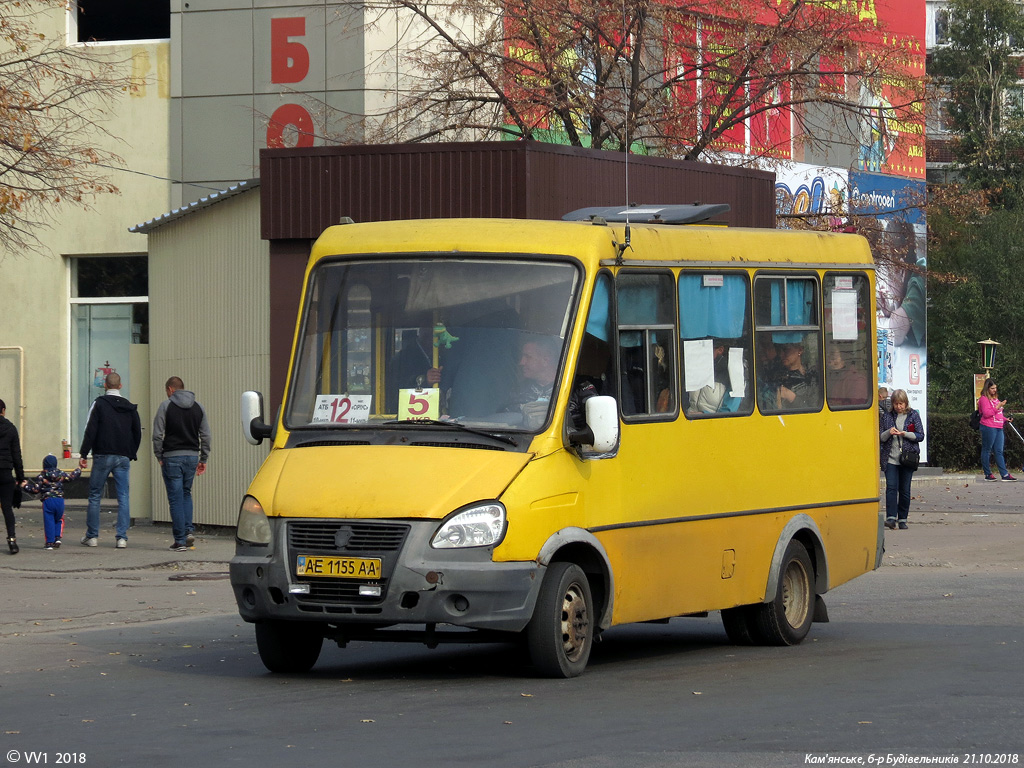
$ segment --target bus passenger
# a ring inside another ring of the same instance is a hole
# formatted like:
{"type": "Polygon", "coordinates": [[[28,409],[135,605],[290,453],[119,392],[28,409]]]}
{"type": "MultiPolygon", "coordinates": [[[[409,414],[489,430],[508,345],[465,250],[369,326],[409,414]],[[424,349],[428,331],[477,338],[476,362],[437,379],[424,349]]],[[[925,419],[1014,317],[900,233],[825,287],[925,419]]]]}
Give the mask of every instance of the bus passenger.
{"type": "Polygon", "coordinates": [[[852,366],[848,365],[841,349],[837,346],[833,346],[828,353],[826,375],[826,383],[830,405],[862,405],[867,403],[869,388],[868,379],[864,373],[852,366]]]}
{"type": "Polygon", "coordinates": [[[779,359],[782,370],[777,393],[777,408],[794,410],[818,409],[820,401],[820,385],[817,377],[813,371],[808,371],[803,361],[804,346],[799,343],[784,343],[779,346],[779,359]]]}

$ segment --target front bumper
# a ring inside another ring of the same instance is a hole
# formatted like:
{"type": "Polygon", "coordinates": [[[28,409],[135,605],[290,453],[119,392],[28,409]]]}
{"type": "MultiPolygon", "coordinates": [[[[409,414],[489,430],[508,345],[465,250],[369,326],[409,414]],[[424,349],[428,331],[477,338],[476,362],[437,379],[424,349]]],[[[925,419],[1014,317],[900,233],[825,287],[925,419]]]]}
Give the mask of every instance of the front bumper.
{"type": "Polygon", "coordinates": [[[474,629],[517,632],[523,630],[532,616],[545,568],[535,562],[494,563],[489,548],[434,550],[428,544],[437,527],[437,521],[321,520],[271,518],[272,544],[264,547],[239,542],[230,565],[230,579],[242,619],[251,622],[270,620],[302,621],[375,627],[403,624],[447,624],[474,629]],[[379,557],[383,562],[381,579],[364,584],[381,587],[381,597],[359,595],[359,580],[328,578],[301,578],[295,575],[296,558],[300,555],[379,557]],[[357,544],[336,549],[332,543],[334,529],[343,529],[342,539],[352,531],[373,530],[374,537],[350,536],[357,544]],[[304,529],[322,533],[319,539],[303,538],[304,529]],[[297,589],[308,589],[308,594],[297,593],[297,589]]]}

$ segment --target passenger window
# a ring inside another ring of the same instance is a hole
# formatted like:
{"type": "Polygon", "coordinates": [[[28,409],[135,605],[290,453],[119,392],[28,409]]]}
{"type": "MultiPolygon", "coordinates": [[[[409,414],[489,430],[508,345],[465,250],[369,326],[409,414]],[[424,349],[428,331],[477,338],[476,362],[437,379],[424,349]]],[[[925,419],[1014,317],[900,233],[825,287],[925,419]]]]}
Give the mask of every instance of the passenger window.
{"type": "Polygon", "coordinates": [[[823,284],[823,299],[825,326],[825,370],[826,400],[831,410],[869,407],[873,401],[871,382],[872,360],[872,340],[869,335],[870,327],[870,291],[868,278],[861,274],[826,273],[823,284]]]}
{"type": "Polygon", "coordinates": [[[685,410],[688,418],[749,414],[753,411],[752,351],[749,281],[745,273],[700,273],[684,272],[679,279],[679,300],[681,351],[685,410]]]}
{"type": "Polygon", "coordinates": [[[756,336],[755,374],[758,406],[762,413],[813,412],[821,410],[823,401],[821,353],[817,280],[810,276],[757,276],[754,285],[756,336]]]}
{"type": "Polygon", "coordinates": [[[673,282],[671,274],[642,274],[633,272],[619,274],[616,281],[616,298],[621,392],[620,407],[624,416],[664,414],[674,414],[676,410],[675,383],[675,336],[673,282]]]}

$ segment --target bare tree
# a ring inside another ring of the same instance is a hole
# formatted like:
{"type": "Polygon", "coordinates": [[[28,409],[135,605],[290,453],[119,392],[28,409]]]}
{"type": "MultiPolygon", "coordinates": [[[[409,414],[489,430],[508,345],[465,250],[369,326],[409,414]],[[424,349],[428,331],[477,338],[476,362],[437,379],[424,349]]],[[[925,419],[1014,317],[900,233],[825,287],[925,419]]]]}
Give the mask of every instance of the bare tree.
{"type": "Polygon", "coordinates": [[[65,11],[65,0],[20,0],[0,3],[0,253],[40,249],[39,231],[49,225],[58,206],[68,204],[87,207],[96,195],[118,192],[105,176],[107,167],[122,163],[116,154],[99,146],[111,137],[103,124],[108,106],[133,87],[125,65],[96,47],[67,44],[63,39],[50,39],[39,30],[50,27],[48,16],[65,11]]]}
{"type": "Polygon", "coordinates": [[[841,0],[718,0],[715,4],[693,0],[483,0],[386,0],[381,15],[404,15],[409,29],[398,47],[402,67],[395,91],[404,94],[380,119],[380,138],[367,134],[368,141],[500,138],[555,139],[569,144],[697,159],[738,152],[764,159],[781,156],[794,138],[807,143],[835,141],[834,132],[866,131],[870,120],[884,127],[921,122],[921,82],[907,75],[909,54],[865,9],[873,4],[841,0]]]}

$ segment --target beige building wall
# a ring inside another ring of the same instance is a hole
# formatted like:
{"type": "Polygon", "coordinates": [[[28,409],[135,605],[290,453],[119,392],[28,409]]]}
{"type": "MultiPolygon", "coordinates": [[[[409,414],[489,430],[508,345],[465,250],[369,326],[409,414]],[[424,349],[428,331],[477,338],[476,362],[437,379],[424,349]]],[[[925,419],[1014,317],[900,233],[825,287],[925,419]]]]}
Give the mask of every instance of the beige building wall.
{"type": "MultiPolygon", "coordinates": [[[[241,193],[156,226],[149,232],[150,318],[150,412],[144,419],[144,433],[151,442],[153,414],[165,396],[164,385],[169,376],[178,375],[208,413],[212,434],[212,448],[207,473],[197,478],[193,487],[194,522],[201,525],[235,526],[241,499],[267,453],[267,447],[253,447],[243,439],[240,422],[240,394],[247,389],[267,391],[269,384],[269,243],[260,239],[259,188],[241,193]]],[[[152,505],[154,521],[170,521],[165,491],[150,443],[142,447],[152,471],[152,505]]],[[[143,243],[144,235],[133,235],[143,243]]]]}
{"type": "MultiPolygon", "coordinates": [[[[145,240],[128,232],[128,228],[168,208],[170,197],[168,132],[170,103],[167,77],[170,42],[103,46],[115,57],[122,58],[140,86],[136,92],[127,92],[112,108],[105,126],[113,136],[94,141],[124,158],[124,168],[109,170],[109,180],[121,189],[119,195],[104,195],[94,200],[89,210],[60,205],[52,210],[52,226],[40,233],[43,253],[0,251],[0,275],[6,298],[0,309],[0,397],[8,403],[8,418],[22,425],[22,445],[27,473],[39,472],[45,454],[61,455],[61,440],[68,440],[76,452],[83,435],[70,433],[70,259],[77,256],[112,256],[145,254],[145,240]]],[[[40,31],[52,38],[66,34],[65,13],[40,16],[40,31]]],[[[148,517],[148,509],[132,507],[133,517],[148,517]]],[[[74,458],[58,462],[66,470],[76,465],[74,458]]],[[[135,399],[130,391],[123,392],[128,398],[135,399]]]]}

